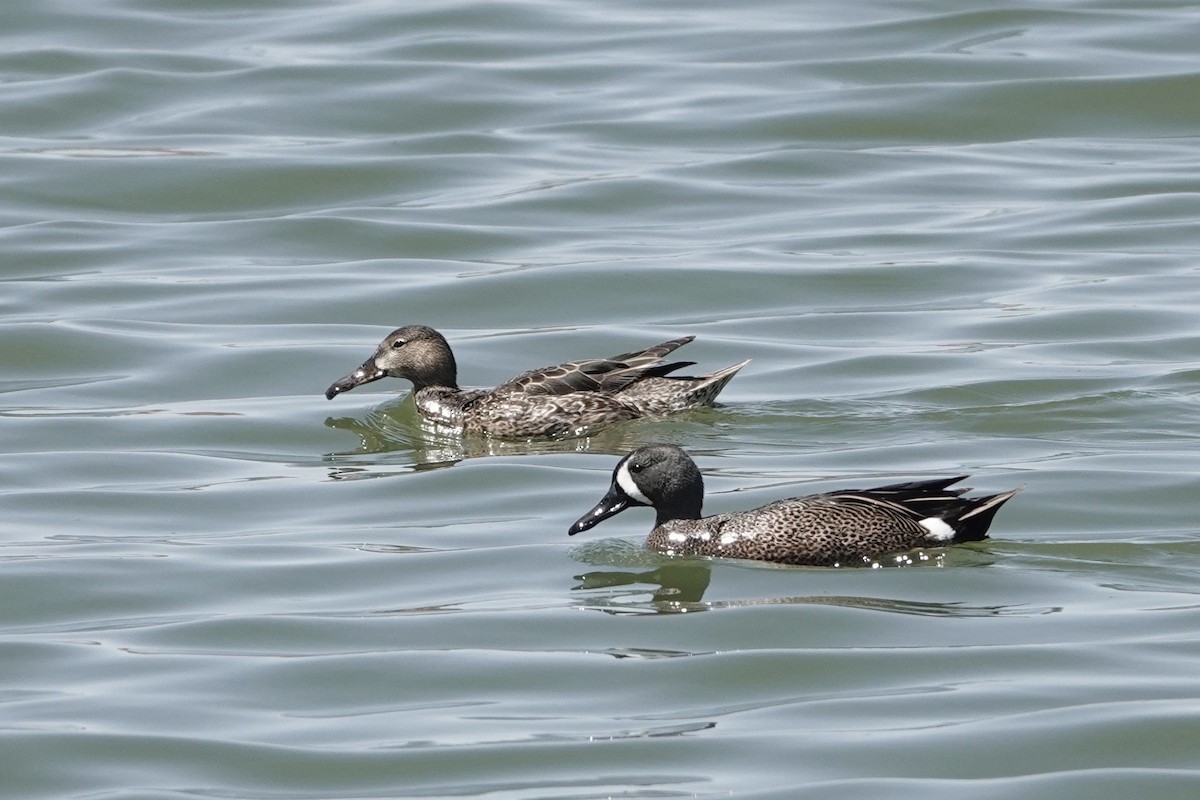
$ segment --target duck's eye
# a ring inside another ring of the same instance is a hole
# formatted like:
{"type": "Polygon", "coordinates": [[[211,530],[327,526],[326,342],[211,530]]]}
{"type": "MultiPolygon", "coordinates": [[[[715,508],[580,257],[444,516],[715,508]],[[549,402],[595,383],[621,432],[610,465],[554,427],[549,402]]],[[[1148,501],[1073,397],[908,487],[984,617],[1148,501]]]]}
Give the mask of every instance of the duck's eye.
{"type": "Polygon", "coordinates": [[[644,469],[644,465],[638,462],[632,462],[632,460],[629,464],[629,471],[633,473],[639,473],[644,469]]]}
{"type": "Polygon", "coordinates": [[[392,342],[392,349],[397,349],[402,347],[407,344],[406,340],[398,339],[392,342]]]}

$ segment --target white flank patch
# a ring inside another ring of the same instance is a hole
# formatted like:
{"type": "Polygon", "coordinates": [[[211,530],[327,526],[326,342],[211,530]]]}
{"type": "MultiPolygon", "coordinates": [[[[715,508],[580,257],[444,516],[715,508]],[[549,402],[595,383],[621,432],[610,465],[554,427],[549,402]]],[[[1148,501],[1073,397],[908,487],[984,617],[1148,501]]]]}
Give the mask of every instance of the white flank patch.
{"type": "Polygon", "coordinates": [[[628,461],[625,461],[620,467],[617,473],[616,481],[619,487],[630,497],[634,500],[642,504],[649,506],[653,505],[649,499],[640,491],[628,470],[628,461]]]}
{"type": "Polygon", "coordinates": [[[929,531],[929,537],[938,541],[947,541],[953,539],[955,535],[955,530],[942,519],[935,517],[929,517],[919,521],[920,525],[929,531]]]}

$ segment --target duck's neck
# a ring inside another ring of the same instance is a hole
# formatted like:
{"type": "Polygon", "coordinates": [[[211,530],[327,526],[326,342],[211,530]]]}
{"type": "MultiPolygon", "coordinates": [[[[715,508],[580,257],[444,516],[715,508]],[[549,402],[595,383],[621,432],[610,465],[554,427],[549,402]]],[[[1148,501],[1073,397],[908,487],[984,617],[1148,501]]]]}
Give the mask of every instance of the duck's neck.
{"type": "Polygon", "coordinates": [[[667,508],[656,508],[656,527],[673,520],[696,520],[702,518],[702,497],[700,501],[677,505],[667,508]]]}
{"type": "Polygon", "coordinates": [[[418,368],[406,370],[402,376],[411,381],[415,391],[434,389],[445,391],[460,391],[457,381],[457,369],[452,355],[448,351],[441,359],[423,364],[418,368]]]}
{"type": "Polygon", "coordinates": [[[438,376],[427,376],[419,379],[411,378],[413,386],[414,392],[429,390],[444,392],[461,392],[452,373],[448,376],[444,375],[438,376]]]}

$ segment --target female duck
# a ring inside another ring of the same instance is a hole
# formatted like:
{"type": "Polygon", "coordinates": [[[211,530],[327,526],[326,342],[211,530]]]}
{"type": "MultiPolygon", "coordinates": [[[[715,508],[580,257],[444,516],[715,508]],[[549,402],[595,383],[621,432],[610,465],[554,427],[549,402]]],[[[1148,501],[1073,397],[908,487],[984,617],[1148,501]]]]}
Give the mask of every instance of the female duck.
{"type": "Polygon", "coordinates": [[[966,476],[887,485],[871,489],[837,491],[780,500],[753,510],[702,517],[703,479],[693,460],[679,447],[664,444],[643,446],[623,458],[614,469],[611,486],[602,500],[568,529],[571,536],[588,529],[631,506],[651,506],[658,512],[655,525],[646,542],[648,548],[670,555],[698,555],[760,560],[789,564],[826,566],[870,562],[880,556],[921,547],[934,547],[984,539],[996,511],[1020,489],[977,498],[961,498],[968,489],[947,489],[966,476]]]}
{"type": "Polygon", "coordinates": [[[325,392],[327,399],[386,376],[405,378],[413,383],[415,405],[421,416],[435,423],[472,433],[507,438],[583,435],[620,421],[661,415],[710,404],[748,360],[700,377],[673,376],[668,374],[693,362],[661,363],[664,357],[695,338],[688,335],[647,349],[605,358],[586,359],[528,371],[491,390],[463,390],[458,387],[456,362],[446,339],[433,328],[413,324],[393,331],[358,369],[332,384],[325,392]]]}

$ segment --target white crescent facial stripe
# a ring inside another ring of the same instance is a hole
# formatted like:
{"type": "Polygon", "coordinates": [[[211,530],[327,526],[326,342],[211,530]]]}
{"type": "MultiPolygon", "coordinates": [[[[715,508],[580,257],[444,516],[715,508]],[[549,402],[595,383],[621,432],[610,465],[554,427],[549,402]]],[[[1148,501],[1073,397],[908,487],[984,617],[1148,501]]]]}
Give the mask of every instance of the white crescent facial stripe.
{"type": "Polygon", "coordinates": [[[955,530],[943,520],[937,517],[929,517],[919,521],[920,525],[929,531],[929,538],[939,541],[945,541],[952,540],[955,535],[955,530]]]}
{"type": "Polygon", "coordinates": [[[616,478],[616,482],[621,489],[631,498],[637,502],[649,506],[653,505],[645,495],[640,491],[628,470],[628,461],[622,463],[617,472],[616,478]]]}

